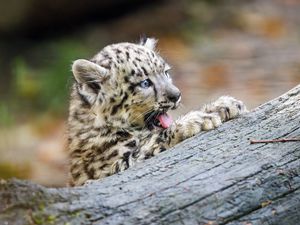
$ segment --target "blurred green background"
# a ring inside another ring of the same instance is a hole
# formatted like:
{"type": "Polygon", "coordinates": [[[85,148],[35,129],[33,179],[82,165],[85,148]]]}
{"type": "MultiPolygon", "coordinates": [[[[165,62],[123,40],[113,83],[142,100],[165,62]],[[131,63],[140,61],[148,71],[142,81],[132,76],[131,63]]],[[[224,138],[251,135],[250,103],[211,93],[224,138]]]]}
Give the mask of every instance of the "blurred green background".
{"type": "Polygon", "coordinates": [[[183,93],[183,107],[173,113],[174,117],[222,95],[232,95],[244,101],[250,109],[276,97],[299,83],[300,77],[300,2],[296,0],[267,0],[263,1],[229,0],[163,0],[105,0],[101,1],[91,0],[76,2],[69,0],[54,1],[46,0],[10,0],[9,2],[0,0],[0,178],[18,177],[31,180],[48,186],[63,186],[67,178],[67,160],[65,148],[66,137],[65,124],[67,116],[69,87],[72,83],[72,75],[70,71],[72,61],[79,58],[90,58],[107,44],[126,41],[137,42],[142,35],[159,38],[158,50],[173,67],[172,74],[174,81],[183,93]]]}

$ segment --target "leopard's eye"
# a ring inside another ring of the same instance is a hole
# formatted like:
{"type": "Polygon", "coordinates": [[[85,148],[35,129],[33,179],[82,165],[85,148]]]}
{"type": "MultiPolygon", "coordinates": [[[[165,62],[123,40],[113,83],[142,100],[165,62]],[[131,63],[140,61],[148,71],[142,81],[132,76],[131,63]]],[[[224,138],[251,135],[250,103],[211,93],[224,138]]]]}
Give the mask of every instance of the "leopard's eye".
{"type": "Polygon", "coordinates": [[[140,87],[145,88],[145,89],[150,87],[152,83],[150,79],[147,79],[140,82],[140,87]]]}

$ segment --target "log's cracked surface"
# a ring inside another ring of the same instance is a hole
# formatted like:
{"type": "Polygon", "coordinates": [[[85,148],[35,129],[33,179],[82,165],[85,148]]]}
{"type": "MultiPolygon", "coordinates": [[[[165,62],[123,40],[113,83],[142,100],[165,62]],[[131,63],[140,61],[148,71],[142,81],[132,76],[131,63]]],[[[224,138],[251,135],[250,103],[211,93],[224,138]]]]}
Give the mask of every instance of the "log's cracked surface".
{"type": "Polygon", "coordinates": [[[270,139],[294,137],[300,137],[300,85],[285,94],[259,107],[242,117],[226,123],[216,130],[202,133],[176,146],[175,148],[134,167],[120,174],[116,174],[101,181],[77,188],[46,188],[29,182],[16,180],[0,181],[0,224],[136,224],[253,224],[275,224],[294,225],[300,223],[300,142],[250,144],[250,139],[270,139]]]}

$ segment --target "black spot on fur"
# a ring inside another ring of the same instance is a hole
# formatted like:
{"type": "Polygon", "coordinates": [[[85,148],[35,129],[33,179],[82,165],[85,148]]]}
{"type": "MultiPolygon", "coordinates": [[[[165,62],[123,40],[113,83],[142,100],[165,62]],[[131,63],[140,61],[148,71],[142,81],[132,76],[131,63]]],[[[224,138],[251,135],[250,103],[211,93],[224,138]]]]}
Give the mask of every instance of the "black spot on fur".
{"type": "Polygon", "coordinates": [[[162,137],[158,136],[156,140],[156,143],[162,143],[166,141],[162,138],[162,137]]]}
{"type": "Polygon", "coordinates": [[[88,139],[83,139],[85,140],[80,140],[78,146],[78,148],[83,148],[84,145],[85,147],[86,143],[87,145],[88,139]]]}
{"type": "Polygon", "coordinates": [[[96,132],[100,132],[101,131],[101,127],[95,127],[92,129],[96,132]]]}
{"type": "Polygon", "coordinates": [[[123,159],[126,165],[126,168],[130,167],[129,166],[129,159],[131,152],[127,151],[129,152],[125,152],[123,155],[123,159]]]}
{"type": "Polygon", "coordinates": [[[122,107],[124,103],[128,98],[128,94],[126,92],[125,94],[121,101],[118,105],[113,106],[111,113],[111,115],[115,115],[118,110],[122,107]]]}
{"type": "Polygon", "coordinates": [[[145,155],[144,159],[148,159],[152,157],[153,157],[153,153],[149,152],[148,151],[145,155]]]}
{"type": "Polygon", "coordinates": [[[132,156],[133,158],[137,158],[138,157],[140,153],[140,149],[137,148],[137,149],[132,152],[132,156]]]}
{"type": "Polygon", "coordinates": [[[114,150],[107,156],[107,160],[111,160],[110,159],[115,157],[118,156],[118,150],[114,150]]]}
{"type": "Polygon", "coordinates": [[[82,153],[82,150],[80,149],[76,149],[72,151],[70,155],[71,155],[72,159],[74,157],[80,157],[82,153]]]}
{"type": "Polygon", "coordinates": [[[72,176],[74,180],[76,180],[80,177],[81,173],[79,172],[75,173],[72,173],[72,176]]]}
{"type": "Polygon", "coordinates": [[[144,67],[141,67],[141,68],[146,76],[148,76],[149,75],[147,71],[144,67]]]}
{"type": "Polygon", "coordinates": [[[99,147],[93,147],[97,153],[97,154],[101,154],[107,151],[112,147],[116,145],[119,142],[116,140],[112,140],[104,143],[99,147]]]}
{"type": "Polygon", "coordinates": [[[90,169],[89,167],[88,173],[89,177],[94,178],[95,170],[92,166],[90,169]]]}
{"type": "Polygon", "coordinates": [[[94,82],[87,82],[88,87],[91,89],[92,89],[92,90],[96,95],[98,93],[100,89],[100,85],[98,83],[94,82]]]}
{"type": "Polygon", "coordinates": [[[105,163],[105,164],[102,165],[98,168],[101,170],[102,170],[106,167],[109,166],[109,165],[105,163]]]}
{"type": "Polygon", "coordinates": [[[85,162],[83,166],[84,171],[86,175],[87,175],[89,179],[93,179],[94,177],[94,171],[95,173],[94,168],[90,167],[92,168],[89,168],[90,162],[85,162]]]}
{"type": "Polygon", "coordinates": [[[136,142],[137,141],[133,140],[129,142],[124,146],[131,148],[135,148],[136,146],[136,142]]]}
{"type": "Polygon", "coordinates": [[[139,70],[136,75],[139,77],[143,77],[143,74],[141,70],[139,70]]]}
{"type": "Polygon", "coordinates": [[[116,100],[114,98],[110,98],[110,103],[115,103],[116,100]]]}
{"type": "Polygon", "coordinates": [[[120,168],[118,162],[115,166],[115,172],[114,170],[115,173],[120,172],[120,168]]]}
{"type": "Polygon", "coordinates": [[[129,85],[128,89],[131,93],[135,93],[134,92],[136,85],[134,84],[130,84],[130,87],[129,85]]]}
{"type": "Polygon", "coordinates": [[[133,136],[128,132],[124,130],[119,130],[121,131],[117,131],[116,133],[118,141],[122,141],[127,140],[133,136]]]}
{"type": "Polygon", "coordinates": [[[167,150],[165,147],[161,146],[160,148],[160,152],[163,152],[167,150]]]}
{"type": "Polygon", "coordinates": [[[98,161],[101,162],[105,161],[105,159],[103,155],[102,157],[100,157],[98,161]]]}

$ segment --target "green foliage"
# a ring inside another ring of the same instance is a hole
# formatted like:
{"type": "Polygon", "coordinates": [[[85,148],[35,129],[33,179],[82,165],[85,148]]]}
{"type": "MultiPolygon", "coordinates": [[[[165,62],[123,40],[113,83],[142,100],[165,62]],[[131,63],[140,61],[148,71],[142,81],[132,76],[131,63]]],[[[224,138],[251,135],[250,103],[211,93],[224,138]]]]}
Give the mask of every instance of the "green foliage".
{"type": "Polygon", "coordinates": [[[8,126],[12,125],[14,120],[13,116],[9,110],[8,106],[4,102],[0,102],[0,126],[8,126]]]}
{"type": "MultiPolygon", "coordinates": [[[[35,48],[29,56],[19,56],[15,58],[13,65],[14,70],[13,73],[14,77],[12,98],[10,102],[10,108],[17,113],[19,113],[21,109],[23,113],[30,112],[31,116],[32,113],[49,112],[56,115],[60,115],[66,112],[67,108],[67,101],[69,93],[69,88],[72,82],[71,68],[71,64],[73,60],[79,57],[84,57],[87,53],[84,47],[79,43],[75,41],[67,41],[63,40],[58,42],[41,44],[35,48]]],[[[4,120],[7,119],[7,112],[4,120]]]]}

